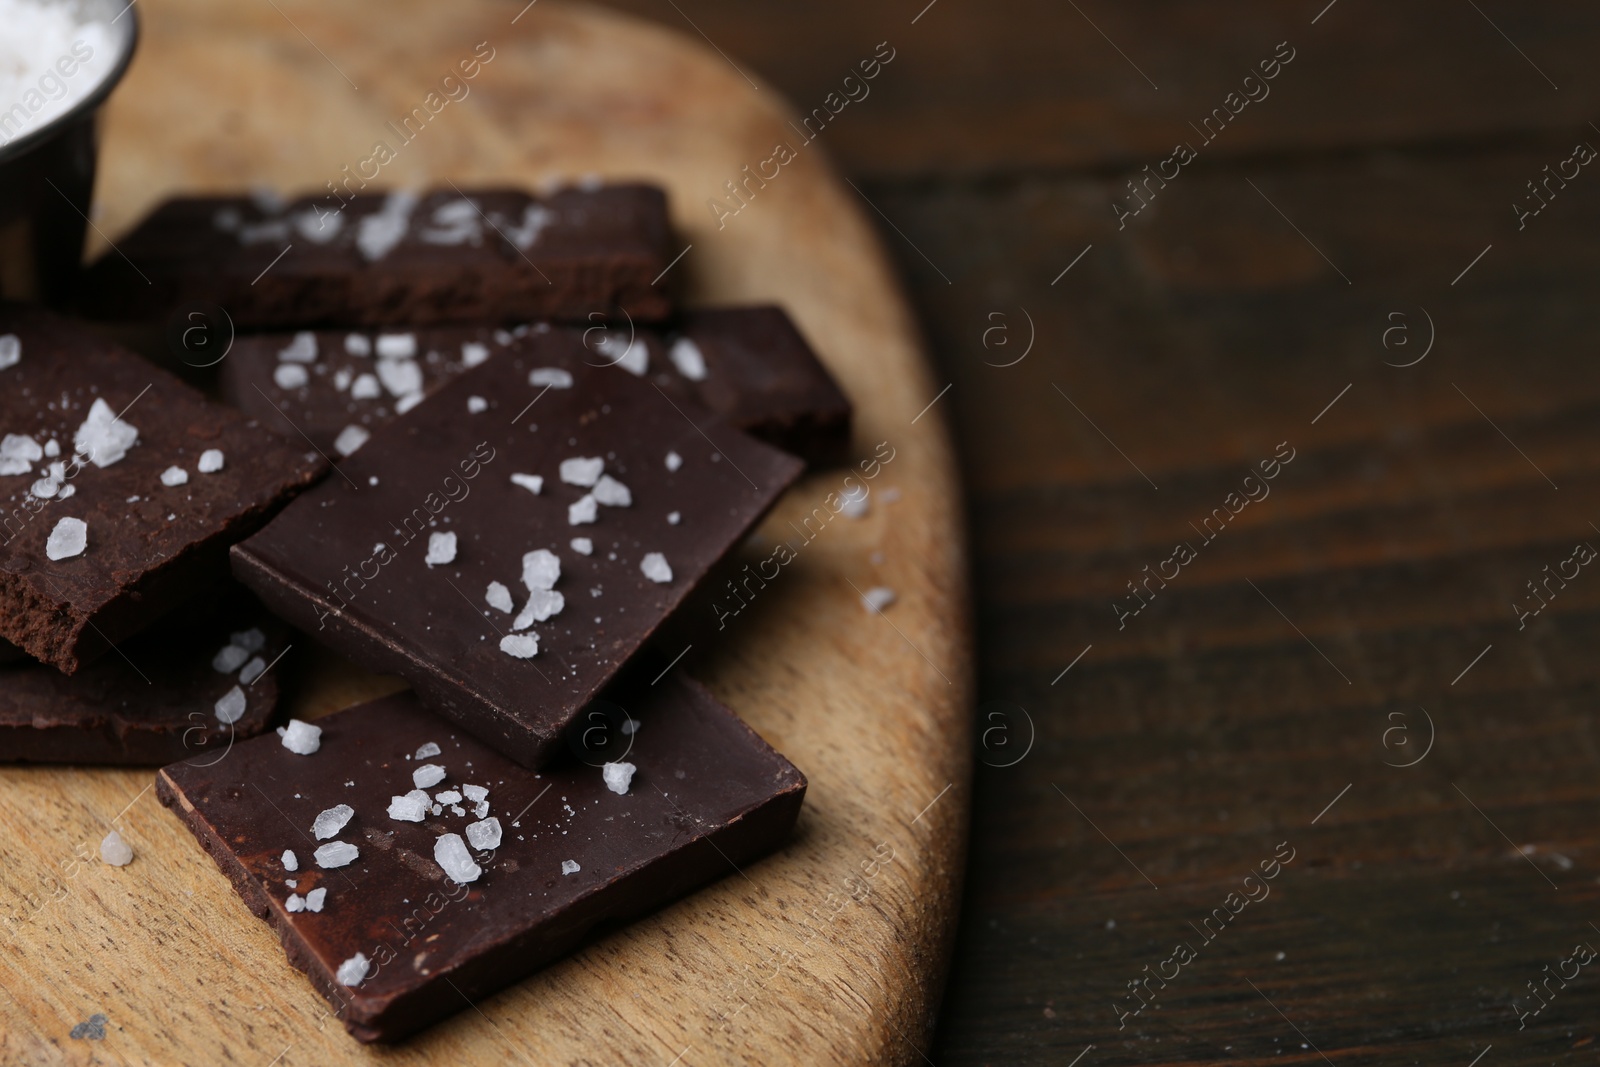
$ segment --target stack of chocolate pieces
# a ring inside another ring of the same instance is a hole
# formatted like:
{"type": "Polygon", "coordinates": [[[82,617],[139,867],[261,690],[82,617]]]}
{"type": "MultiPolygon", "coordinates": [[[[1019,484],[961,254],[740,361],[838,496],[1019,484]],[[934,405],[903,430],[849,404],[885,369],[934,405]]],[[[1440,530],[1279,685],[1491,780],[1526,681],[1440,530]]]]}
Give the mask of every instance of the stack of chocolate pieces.
{"type": "Polygon", "coordinates": [[[81,306],[94,318],[164,322],[192,307],[220,306],[241,329],[215,382],[225,407],[79,325],[25,308],[0,311],[0,685],[0,758],[162,764],[157,789],[359,1040],[397,1040],[532,972],[602,928],[646,913],[778,847],[798,818],[806,778],[677,667],[681,648],[662,644],[686,601],[810,463],[836,462],[848,448],[851,406],[784,313],[772,306],[679,311],[663,283],[676,254],[661,191],[645,186],[583,186],[539,197],[501,189],[283,202],[267,196],[178,200],[163,206],[88,272],[81,306]],[[317,640],[372,671],[401,676],[413,689],[306,723],[274,716],[281,653],[300,640],[317,640]]]}

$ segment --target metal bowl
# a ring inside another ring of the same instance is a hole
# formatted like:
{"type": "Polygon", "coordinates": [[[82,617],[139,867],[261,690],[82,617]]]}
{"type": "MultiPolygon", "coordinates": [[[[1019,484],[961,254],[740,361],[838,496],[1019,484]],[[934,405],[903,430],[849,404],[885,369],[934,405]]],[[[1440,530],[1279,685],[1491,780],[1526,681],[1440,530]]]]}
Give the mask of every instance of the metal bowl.
{"type": "MultiPolygon", "coordinates": [[[[133,0],[62,0],[110,25],[117,54],[111,69],[93,89],[69,109],[0,145],[0,298],[62,303],[70,293],[81,264],[97,160],[99,111],[104,101],[121,79],[133,55],[138,35],[138,19],[133,0]]],[[[19,102],[0,100],[0,115],[10,111],[19,102]]]]}

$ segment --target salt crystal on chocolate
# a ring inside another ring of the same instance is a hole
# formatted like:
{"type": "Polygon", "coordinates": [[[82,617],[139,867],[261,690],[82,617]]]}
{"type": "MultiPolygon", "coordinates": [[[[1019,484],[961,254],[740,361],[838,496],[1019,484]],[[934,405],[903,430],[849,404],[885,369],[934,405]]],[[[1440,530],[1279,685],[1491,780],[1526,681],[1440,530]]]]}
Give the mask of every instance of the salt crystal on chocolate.
{"type": "Polygon", "coordinates": [[[406,796],[392,796],[387,811],[389,818],[399,821],[424,822],[427,813],[426,794],[419,790],[414,790],[406,796]]]}
{"type": "Polygon", "coordinates": [[[587,494],[568,507],[568,515],[569,525],[591,524],[595,522],[598,514],[598,504],[593,494],[587,494]]]}
{"type": "Polygon", "coordinates": [[[222,697],[217,700],[214,705],[214,712],[217,719],[224,724],[231,724],[237,722],[243,715],[247,708],[247,701],[243,690],[238,686],[234,686],[222,697]]]}
{"type": "Polygon", "coordinates": [[[304,898],[297,893],[292,893],[288,898],[286,902],[286,911],[293,913],[303,911],[305,907],[305,903],[304,898]]]}
{"type": "Polygon", "coordinates": [[[400,397],[395,404],[395,411],[396,415],[402,415],[421,403],[424,398],[424,393],[418,391],[400,397]]]}
{"type": "Polygon", "coordinates": [[[681,513],[676,511],[669,513],[666,518],[668,523],[672,525],[676,525],[680,523],[681,519],[681,513]]]}
{"type": "Polygon", "coordinates": [[[240,671],[239,676],[240,682],[247,685],[252,683],[266,671],[267,665],[263,657],[257,656],[249,660],[240,671]]]}
{"type": "Polygon", "coordinates": [[[499,581],[491,581],[488,586],[485,597],[487,603],[492,607],[504,613],[509,614],[514,610],[514,605],[509,588],[499,581]]]}
{"type": "Polygon", "coordinates": [[[564,609],[564,598],[563,593],[540,589],[531,590],[529,600],[522,611],[513,622],[512,629],[516,631],[525,629],[535,622],[542,622],[559,613],[564,609]]]}
{"type": "Polygon", "coordinates": [[[181,486],[188,482],[189,478],[187,471],[180,467],[174,465],[164,470],[159,477],[163,485],[170,488],[181,486]]]}
{"type": "Polygon", "coordinates": [[[569,544],[573,551],[579,554],[586,556],[592,555],[593,551],[593,543],[591,539],[583,537],[578,537],[571,540],[569,544]]]}
{"type": "Polygon", "coordinates": [[[0,475],[17,475],[31,472],[33,463],[43,457],[43,450],[34,439],[25,435],[7,434],[0,441],[0,475]]]}
{"type": "Polygon", "coordinates": [[[361,357],[370,356],[372,351],[371,339],[364,335],[356,333],[349,333],[344,340],[344,348],[349,355],[361,357]]]}
{"type": "Polygon", "coordinates": [[[339,434],[334,443],[334,449],[342,456],[347,457],[362,447],[370,437],[370,433],[363,427],[353,424],[345,427],[339,434]]]}
{"type": "MultiPolygon", "coordinates": [[[[421,392],[423,387],[423,376],[420,366],[414,359],[383,359],[377,365],[377,376],[382,384],[393,396],[402,397],[421,392]]],[[[382,351],[382,338],[380,338],[380,355],[382,351]]]]}
{"type": "Polygon", "coordinates": [[[564,483],[581,487],[593,487],[601,476],[604,469],[604,459],[597,457],[575,457],[560,461],[559,468],[560,480],[564,483]]]}
{"type": "Polygon", "coordinates": [[[225,465],[225,455],[220,449],[208,449],[203,451],[197,462],[197,470],[203,474],[209,474],[221,471],[225,465]]]}
{"type": "Polygon", "coordinates": [[[223,647],[213,658],[212,665],[217,672],[226,674],[231,673],[241,667],[250,656],[250,651],[236,644],[230,644],[223,647]]]}
{"type": "Polygon", "coordinates": [[[103,861],[114,866],[126,866],[133,858],[133,851],[114,828],[103,839],[100,846],[100,855],[103,861]]]}
{"type": "Polygon", "coordinates": [[[354,809],[345,803],[320,812],[313,822],[313,835],[318,840],[325,840],[335,837],[345,826],[354,815],[354,809]]]}
{"type": "Polygon", "coordinates": [[[673,342],[669,352],[669,358],[676,368],[684,377],[693,381],[703,381],[707,376],[707,369],[703,354],[697,344],[689,338],[682,337],[673,342]]]}
{"type": "Polygon", "coordinates": [[[434,841],[434,859],[451,880],[459,884],[466,884],[476,880],[482,874],[482,868],[474,862],[460,835],[451,833],[440,836],[434,841]]]}
{"type": "Polygon", "coordinates": [[[533,386],[563,389],[572,388],[574,381],[573,377],[569,370],[561,368],[548,367],[533,369],[529,375],[529,384],[533,386]]]}
{"type": "Polygon", "coordinates": [[[563,875],[568,875],[578,873],[581,869],[580,865],[574,860],[563,860],[561,867],[561,871],[563,875]]]}
{"type": "Polygon", "coordinates": [[[426,764],[415,769],[412,774],[414,786],[420,789],[426,789],[435,786],[447,776],[446,768],[436,764],[426,764]]]}
{"type": "Polygon", "coordinates": [[[479,414],[487,410],[489,405],[487,400],[480,396],[472,396],[468,398],[467,407],[469,414],[479,414]]]}
{"type": "Polygon", "coordinates": [[[416,205],[418,198],[416,194],[408,191],[396,191],[389,194],[378,212],[364,217],[359,221],[356,242],[361,255],[369,262],[379,260],[397,245],[405,235],[409,227],[409,218],[416,205]]]}
{"type": "Polygon", "coordinates": [[[376,375],[371,373],[362,373],[354,379],[350,387],[350,394],[353,399],[364,400],[379,398],[382,394],[382,387],[376,375]]]}
{"type": "Polygon", "coordinates": [[[462,794],[457,790],[451,789],[439,792],[433,797],[434,801],[443,805],[458,805],[462,798],[462,794]]]}
{"type": "Polygon", "coordinates": [[[347,987],[358,987],[368,974],[370,962],[364,953],[358,952],[343,962],[336,971],[336,978],[339,983],[347,987]]]}
{"type": "Polygon", "coordinates": [[[561,568],[559,557],[546,549],[538,549],[524,554],[523,559],[522,581],[529,590],[549,590],[553,588],[560,576],[561,568]]]}
{"type": "Polygon", "coordinates": [[[465,828],[466,839],[475,849],[486,850],[498,848],[502,839],[502,828],[498,818],[490,818],[469,824],[465,828]]]}
{"type": "Polygon", "coordinates": [[[418,748],[413,758],[420,760],[429,758],[440,755],[442,750],[438,744],[433,742],[427,742],[418,748]]]}
{"type": "Polygon", "coordinates": [[[97,398],[91,406],[89,414],[74,434],[74,447],[77,453],[88,456],[95,466],[103,469],[121,461],[138,439],[138,429],[116,416],[103,398],[97,398]]]}
{"type": "Polygon", "coordinates": [[[526,489],[538,496],[542,492],[543,477],[521,473],[514,473],[509,477],[513,484],[526,489]]]}
{"type": "Polygon", "coordinates": [[[298,860],[295,854],[292,850],[286,850],[282,853],[281,860],[282,865],[286,871],[297,871],[299,866],[298,860]]]}
{"type": "Polygon", "coordinates": [[[253,627],[247,630],[231,634],[230,642],[249,652],[260,652],[266,645],[266,636],[264,631],[257,627],[253,627]]]}
{"type": "Polygon", "coordinates": [[[359,855],[359,849],[355,845],[345,842],[334,841],[317,848],[314,854],[317,864],[324,869],[333,869],[345,866],[354,861],[359,855]]]}
{"type": "Polygon", "coordinates": [[[630,491],[624,484],[617,481],[609,475],[602,475],[594,487],[592,494],[598,503],[606,506],[617,507],[624,507],[631,506],[632,500],[630,491]]]}
{"type": "Polygon", "coordinates": [[[455,559],[457,551],[457,535],[453,532],[436,532],[430,533],[427,555],[424,562],[430,567],[452,563],[455,559]]]}
{"type": "Polygon", "coordinates": [[[316,335],[308,330],[295,333],[290,343],[278,353],[280,361],[306,364],[315,362],[318,355],[316,335]]]}
{"type": "Polygon", "coordinates": [[[301,388],[307,385],[309,381],[309,376],[304,366],[293,363],[285,363],[277,366],[274,370],[273,376],[274,382],[280,389],[289,390],[301,388]]]}
{"type": "Polygon", "coordinates": [[[0,371],[19,364],[21,356],[21,346],[19,337],[15,334],[0,335],[0,371]]]}
{"type": "Polygon", "coordinates": [[[508,655],[521,659],[529,659],[536,655],[538,650],[538,639],[535,633],[508,635],[502,638],[499,644],[499,648],[508,655]]]}
{"type": "Polygon", "coordinates": [[[322,912],[328,890],[323,887],[309,891],[305,898],[305,909],[312,912],[322,912]]]}
{"type": "Polygon", "coordinates": [[[470,800],[476,802],[480,802],[486,799],[488,792],[487,788],[482,786],[472,784],[462,785],[461,790],[465,797],[470,800]]]}
{"type": "Polygon", "coordinates": [[[674,472],[681,468],[683,461],[681,456],[674,451],[669,451],[665,458],[665,463],[666,469],[670,472],[674,472]]]}
{"type": "Polygon", "coordinates": [[[611,791],[619,795],[625,795],[628,791],[637,767],[629,762],[610,762],[603,765],[602,774],[606,787],[611,791]]]}
{"type": "Polygon", "coordinates": [[[489,357],[490,353],[487,346],[478,342],[464,342],[461,346],[461,353],[463,365],[468,368],[474,367],[486,361],[489,357]]]}
{"type": "Polygon", "coordinates": [[[659,552],[652,552],[646,554],[641,561],[640,570],[651,581],[661,584],[671,583],[673,577],[671,569],[663,554],[659,552]]]}
{"type": "Polygon", "coordinates": [[[411,333],[401,333],[397,334],[380,334],[376,340],[376,353],[382,359],[409,359],[414,357],[417,351],[416,336],[411,333]]]}
{"type": "Polygon", "coordinates": [[[321,727],[296,719],[291,719],[286,726],[277,728],[283,747],[297,754],[308,756],[318,751],[320,744],[321,727]]]}

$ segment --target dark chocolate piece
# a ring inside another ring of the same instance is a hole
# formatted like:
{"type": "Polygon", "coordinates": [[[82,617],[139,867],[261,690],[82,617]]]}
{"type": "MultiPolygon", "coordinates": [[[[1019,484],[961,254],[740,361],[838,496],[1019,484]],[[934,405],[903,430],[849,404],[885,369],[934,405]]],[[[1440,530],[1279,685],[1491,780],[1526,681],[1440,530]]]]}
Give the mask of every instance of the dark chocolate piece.
{"type": "Polygon", "coordinates": [[[0,305],[0,637],[69,674],[227,576],[227,546],[257,529],[282,504],[325,472],[326,462],[303,442],[295,444],[226,406],[214,404],[168,374],[68,321],[31,307],[0,305]],[[218,453],[222,469],[209,470],[218,453]]]}
{"type": "Polygon", "coordinates": [[[638,726],[623,762],[636,768],[622,796],[608,788],[603,769],[573,761],[540,774],[530,773],[425,711],[411,693],[398,694],[321,718],[321,746],[312,756],[295,755],[270,736],[237,744],[228,759],[210,767],[180,764],[158,772],[157,796],[186,823],[256,916],[270,922],[288,953],[359,1041],[395,1041],[469,1006],[575,948],[599,929],[640,917],[776,848],[791,831],[803,801],[805,776],[697,684],[674,675],[642,690],[626,711],[638,726]],[[389,812],[415,788],[413,775],[428,765],[445,773],[425,790],[440,810],[410,808],[422,822],[402,821],[389,812]],[[481,870],[469,883],[449,878],[435,855],[445,835],[457,835],[462,859],[481,870]],[[354,845],[359,855],[345,865],[326,870],[312,858],[315,848],[338,842],[354,845]],[[313,838],[319,813],[347,804],[354,815],[324,842],[313,838]],[[488,789],[484,800],[453,796],[471,785],[488,789]],[[498,844],[480,825],[498,820],[498,844]],[[319,911],[293,900],[316,894],[319,911]],[[284,850],[294,851],[295,870],[284,867],[284,850]]]}
{"type": "Polygon", "coordinates": [[[586,322],[592,313],[643,321],[661,320],[672,311],[669,290],[654,284],[677,250],[672,248],[664,193],[656,186],[627,184],[559,190],[542,199],[511,189],[437,190],[419,196],[403,193],[308,197],[286,204],[269,198],[197,197],[167,201],[93,265],[86,278],[83,305],[96,318],[163,321],[176,308],[200,304],[220,305],[239,328],[272,328],[324,324],[431,324],[445,322],[498,322],[546,318],[586,322]]]}
{"type": "Polygon", "coordinates": [[[540,767],[579,708],[591,701],[718,560],[748,532],[801,470],[800,462],[703,414],[695,415],[620,368],[582,366],[580,342],[571,334],[552,330],[459,376],[401,418],[379,429],[330,479],[295,502],[263,531],[234,549],[234,573],[282,617],[371,670],[399,675],[415,686],[427,705],[525,766],[540,767]]]}
{"type": "MultiPolygon", "coordinates": [[[[644,357],[649,378],[676,401],[691,403],[723,415],[730,424],[815,464],[835,462],[849,449],[851,405],[782,310],[773,306],[707,309],[685,313],[679,328],[664,334],[642,329],[636,336],[633,358],[644,357]]],[[[229,402],[289,434],[303,433],[329,454],[339,434],[350,424],[372,429],[392,419],[408,381],[390,377],[399,389],[386,387],[376,374],[380,361],[372,356],[372,333],[323,330],[310,341],[283,333],[239,336],[220,368],[221,395],[229,402]]],[[[413,330],[421,393],[429,394],[474,363],[503,350],[521,351],[534,326],[508,330],[478,325],[413,330]]],[[[586,339],[590,351],[574,350],[593,366],[614,362],[613,334],[627,351],[627,332],[558,326],[586,339]]]]}
{"type": "Polygon", "coordinates": [[[69,677],[38,662],[0,664],[0,761],[158,766],[186,759],[199,763],[222,759],[232,744],[265,731],[279,699],[278,659],[288,648],[289,630],[243,593],[223,609],[178,613],[119,647],[119,651],[69,677]]]}

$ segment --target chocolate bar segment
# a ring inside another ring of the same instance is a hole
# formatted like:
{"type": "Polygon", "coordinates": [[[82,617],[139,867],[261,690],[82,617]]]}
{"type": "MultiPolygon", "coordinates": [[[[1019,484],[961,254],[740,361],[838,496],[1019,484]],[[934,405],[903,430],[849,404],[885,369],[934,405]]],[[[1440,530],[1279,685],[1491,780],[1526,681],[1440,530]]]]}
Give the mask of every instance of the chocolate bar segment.
{"type": "Polygon", "coordinates": [[[416,325],[446,322],[496,322],[548,318],[585,322],[592,313],[644,321],[661,320],[672,311],[668,289],[654,284],[673,256],[664,193],[655,186],[623,184],[559,190],[542,199],[509,189],[317,196],[286,203],[267,197],[194,197],[166,201],[90,268],[85,281],[82,305],[94,318],[162,321],[177,307],[201,304],[220,305],[238,328],[277,328],[324,324],[416,325]]]}
{"type": "Polygon", "coordinates": [[[265,731],[279,697],[279,659],[288,649],[288,629],[245,595],[221,608],[172,616],[71,677],[35,661],[0,663],[0,762],[28,762],[158,766],[185,759],[200,763],[224,759],[232,744],[265,731]]]}
{"type": "Polygon", "coordinates": [[[581,342],[569,333],[551,330],[456,377],[400,419],[380,428],[327,481],[295,502],[264,530],[234,549],[234,573],[281,616],[370,670],[399,675],[416,687],[425,704],[526,766],[541,767],[576,712],[595,697],[719,559],[749,531],[802,469],[800,462],[703,414],[694,414],[620,367],[585,367],[581,342]]]}
{"type": "Polygon", "coordinates": [[[305,972],[355,1037],[364,1042],[399,1040],[538,970],[583,942],[598,928],[642,917],[699,886],[743,868],[780,844],[794,826],[806,788],[805,776],[697,685],[673,675],[625,702],[635,730],[627,755],[606,769],[574,761],[540,774],[529,772],[422,709],[413,694],[402,693],[321,718],[320,748],[309,756],[296,755],[271,736],[237,744],[229,758],[213,766],[177,764],[158,773],[157,796],[186,823],[256,916],[273,925],[293,965],[305,972]]]}
{"type": "MultiPolygon", "coordinates": [[[[572,348],[591,366],[631,359],[670,398],[722,414],[730,424],[815,464],[835,462],[849,449],[851,405],[781,308],[758,306],[687,311],[677,327],[664,331],[641,330],[631,338],[626,330],[566,327],[585,342],[588,351],[572,348]]],[[[240,336],[219,368],[222,395],[229,402],[289,434],[303,433],[328,453],[346,426],[357,425],[369,431],[393,419],[413,384],[424,396],[497,351],[522,351],[530,334],[551,327],[522,325],[512,330],[482,326],[459,326],[383,332],[411,337],[416,375],[379,375],[386,364],[375,352],[373,332],[340,330],[303,335],[261,334],[240,336]]]]}
{"type": "Polygon", "coordinates": [[[327,464],[308,444],[292,442],[229,408],[210,402],[175,378],[68,321],[30,307],[0,305],[0,636],[50,666],[71,673],[227,576],[227,546],[258,528],[284,501],[325,473],[327,464]]]}

